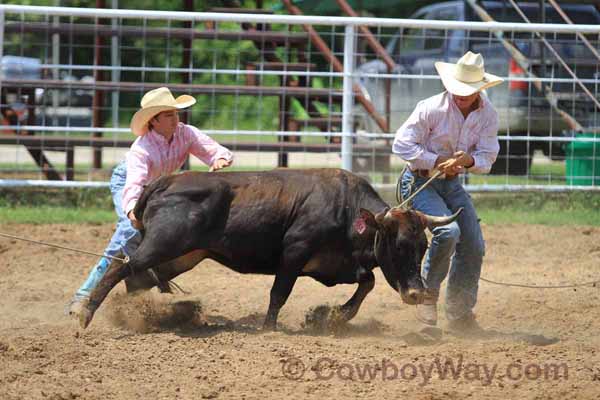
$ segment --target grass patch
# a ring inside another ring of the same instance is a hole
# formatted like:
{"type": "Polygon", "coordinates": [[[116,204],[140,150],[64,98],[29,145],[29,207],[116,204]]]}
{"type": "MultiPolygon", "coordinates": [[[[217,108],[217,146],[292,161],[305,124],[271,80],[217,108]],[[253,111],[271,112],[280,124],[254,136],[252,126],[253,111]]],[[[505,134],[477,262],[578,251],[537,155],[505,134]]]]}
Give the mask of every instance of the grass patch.
{"type": "Polygon", "coordinates": [[[478,209],[478,214],[481,219],[482,223],[489,225],[510,224],[536,224],[552,226],[600,226],[600,216],[597,211],[589,210],[573,210],[559,213],[555,212],[539,210],[531,210],[527,211],[521,210],[506,210],[478,209]]]}
{"type": "MultiPolygon", "coordinates": [[[[554,226],[563,225],[577,225],[600,226],[600,193],[592,192],[571,192],[567,193],[489,193],[473,194],[473,200],[483,224],[538,224],[554,226]]],[[[114,223],[116,219],[112,204],[112,200],[108,189],[56,189],[20,188],[0,190],[0,223],[30,223],[37,224],[60,223],[114,223]]],[[[393,191],[381,193],[391,206],[395,204],[393,191]]]]}
{"type": "Polygon", "coordinates": [[[112,212],[113,208],[112,197],[108,188],[69,188],[65,189],[55,188],[46,188],[27,187],[23,188],[4,188],[0,189],[0,210],[22,208],[27,209],[50,208],[48,209],[61,208],[73,209],[76,212],[86,213],[88,209],[93,209],[112,212]]]}
{"type": "Polygon", "coordinates": [[[0,224],[5,223],[35,224],[70,223],[76,224],[85,223],[108,223],[116,221],[116,216],[113,210],[108,210],[96,208],[88,209],[83,209],[68,207],[30,207],[27,206],[23,207],[0,207],[0,224]]]}
{"type": "Polygon", "coordinates": [[[472,195],[479,216],[485,224],[504,224],[508,223],[523,224],[562,225],[585,225],[600,226],[600,215],[597,211],[600,206],[600,194],[589,192],[550,193],[501,193],[479,194],[472,195]]]}

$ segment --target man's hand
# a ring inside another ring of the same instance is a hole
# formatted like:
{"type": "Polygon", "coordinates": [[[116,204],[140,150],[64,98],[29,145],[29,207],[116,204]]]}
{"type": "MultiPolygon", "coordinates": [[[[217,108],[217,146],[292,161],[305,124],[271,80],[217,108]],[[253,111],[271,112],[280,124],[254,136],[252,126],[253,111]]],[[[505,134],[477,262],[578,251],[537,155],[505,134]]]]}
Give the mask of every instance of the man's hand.
{"type": "Polygon", "coordinates": [[[454,157],[456,157],[458,162],[459,162],[462,167],[469,168],[473,166],[475,162],[474,158],[469,154],[465,152],[461,151],[454,153],[454,157]]]}
{"type": "Polygon", "coordinates": [[[459,151],[454,153],[452,157],[440,156],[437,158],[435,167],[446,174],[446,176],[454,176],[460,173],[465,173],[465,166],[472,166],[474,162],[473,157],[463,151],[459,151]]]}
{"type": "Polygon", "coordinates": [[[216,171],[222,169],[231,165],[232,161],[221,158],[220,158],[216,160],[215,160],[213,164],[210,166],[209,171],[210,172],[216,171]]]}
{"type": "Polygon", "coordinates": [[[132,225],[135,229],[140,230],[143,228],[143,225],[141,221],[137,220],[133,212],[133,210],[131,210],[127,215],[127,216],[130,220],[132,225]]]}

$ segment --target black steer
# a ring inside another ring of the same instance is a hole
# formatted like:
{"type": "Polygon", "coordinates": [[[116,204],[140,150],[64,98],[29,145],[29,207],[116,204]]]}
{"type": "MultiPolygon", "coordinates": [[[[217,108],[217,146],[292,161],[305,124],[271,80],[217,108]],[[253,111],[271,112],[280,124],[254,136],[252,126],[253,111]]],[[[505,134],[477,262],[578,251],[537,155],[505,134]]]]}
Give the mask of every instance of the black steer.
{"type": "Polygon", "coordinates": [[[392,288],[400,293],[405,304],[421,303],[423,287],[420,275],[420,264],[428,245],[424,230],[455,221],[457,214],[447,217],[432,217],[413,210],[390,208],[367,181],[347,171],[336,169],[295,170],[278,169],[267,172],[242,172],[208,173],[188,172],[157,179],[145,189],[134,210],[137,219],[143,222],[143,238],[138,249],[126,264],[113,263],[91,296],[90,300],[80,317],[80,322],[84,328],[90,323],[94,313],[111,290],[119,281],[158,265],[158,280],[165,282],[192,268],[204,258],[210,258],[238,272],[275,275],[269,306],[264,325],[266,329],[275,329],[279,311],[286,301],[298,277],[307,275],[328,286],[358,283],[358,288],[352,297],[337,310],[346,322],[355,316],[363,300],[374,286],[373,268],[380,266],[384,276],[392,288]]]}

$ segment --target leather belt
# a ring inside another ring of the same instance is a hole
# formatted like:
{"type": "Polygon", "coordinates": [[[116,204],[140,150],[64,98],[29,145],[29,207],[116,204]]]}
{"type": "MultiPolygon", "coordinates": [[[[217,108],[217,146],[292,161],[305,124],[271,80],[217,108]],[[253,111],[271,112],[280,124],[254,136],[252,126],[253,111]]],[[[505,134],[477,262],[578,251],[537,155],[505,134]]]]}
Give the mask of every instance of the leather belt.
{"type": "MultiPolygon", "coordinates": [[[[416,170],[411,170],[412,174],[416,176],[427,179],[431,177],[429,170],[423,169],[420,169],[416,170]]],[[[451,176],[445,175],[439,177],[439,179],[451,180],[455,179],[459,176],[457,175],[453,175],[451,176]]]]}

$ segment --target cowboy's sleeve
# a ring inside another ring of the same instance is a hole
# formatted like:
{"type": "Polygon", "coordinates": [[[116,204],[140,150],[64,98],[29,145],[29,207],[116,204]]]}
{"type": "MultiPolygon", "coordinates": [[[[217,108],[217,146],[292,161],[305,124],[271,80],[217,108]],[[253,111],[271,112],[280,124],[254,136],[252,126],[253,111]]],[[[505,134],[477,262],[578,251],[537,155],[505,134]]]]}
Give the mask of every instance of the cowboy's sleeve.
{"type": "Polygon", "coordinates": [[[427,150],[425,144],[430,132],[429,113],[425,102],[421,101],[417,105],[415,109],[411,115],[397,131],[395,137],[392,148],[392,152],[396,154],[409,163],[412,169],[425,169],[430,170],[434,168],[437,155],[427,150]]]}
{"type": "Polygon", "coordinates": [[[126,154],[127,171],[126,182],[123,191],[122,203],[124,211],[126,215],[132,210],[133,210],[144,188],[144,184],[148,182],[151,161],[147,154],[141,151],[137,151],[133,148],[126,154]]]}
{"type": "Polygon", "coordinates": [[[490,172],[491,168],[497,157],[499,150],[499,144],[497,135],[498,127],[498,118],[497,113],[494,109],[493,113],[488,116],[487,121],[480,132],[474,151],[470,153],[474,160],[474,165],[467,169],[471,173],[485,174],[490,172]]]}
{"type": "Polygon", "coordinates": [[[185,125],[186,133],[191,136],[190,138],[191,144],[190,149],[190,153],[210,167],[217,159],[224,159],[228,161],[233,161],[233,154],[230,150],[216,142],[216,141],[205,134],[195,127],[189,125],[185,125]]]}

